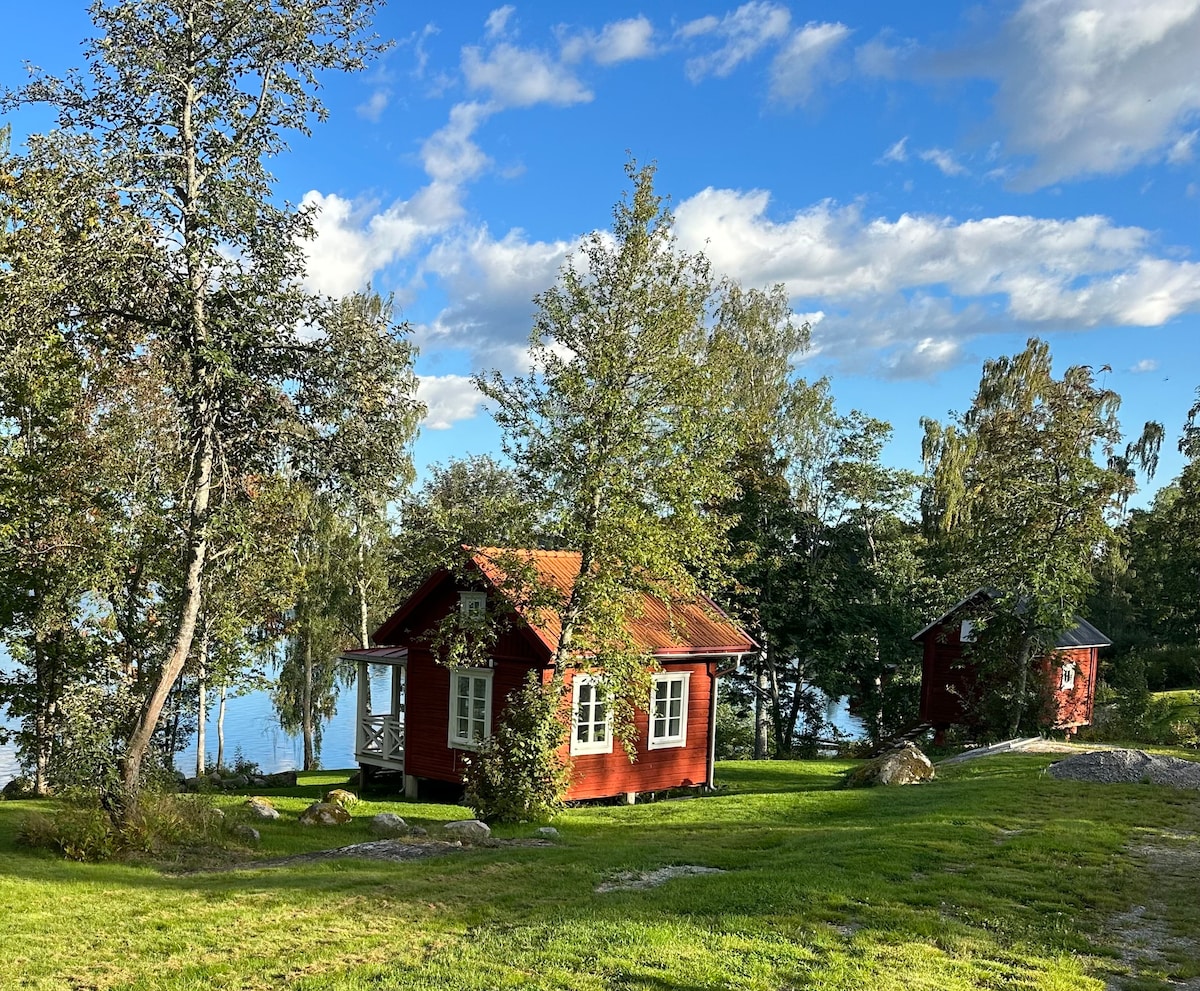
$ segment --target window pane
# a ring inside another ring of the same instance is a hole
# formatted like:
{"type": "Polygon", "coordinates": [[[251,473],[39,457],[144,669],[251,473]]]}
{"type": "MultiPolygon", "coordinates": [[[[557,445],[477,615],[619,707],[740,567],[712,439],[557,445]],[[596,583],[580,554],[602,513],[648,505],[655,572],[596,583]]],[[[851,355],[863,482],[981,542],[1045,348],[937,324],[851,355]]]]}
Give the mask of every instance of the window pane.
{"type": "Polygon", "coordinates": [[[669,721],[669,736],[673,738],[681,736],[680,721],[678,717],[672,717],[669,721]]]}
{"type": "Polygon", "coordinates": [[[682,706],[681,699],[671,699],[669,706],[669,711],[670,715],[673,720],[678,720],[681,714],[681,710],[682,706]]]}
{"type": "Polygon", "coordinates": [[[585,723],[580,723],[576,729],[576,741],[585,743],[589,741],[589,724],[585,723]]]}
{"type": "Polygon", "coordinates": [[[463,696],[457,699],[457,716],[461,719],[466,719],[469,715],[469,700],[463,696]]]}

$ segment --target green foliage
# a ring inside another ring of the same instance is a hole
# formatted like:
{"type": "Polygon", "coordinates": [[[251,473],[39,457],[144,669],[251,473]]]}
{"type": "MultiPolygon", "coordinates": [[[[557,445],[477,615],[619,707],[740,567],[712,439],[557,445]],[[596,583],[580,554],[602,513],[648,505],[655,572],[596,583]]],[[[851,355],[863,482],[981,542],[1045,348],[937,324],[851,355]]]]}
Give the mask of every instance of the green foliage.
{"type": "Polygon", "coordinates": [[[74,798],[53,812],[28,814],[19,828],[18,840],[26,846],[55,850],[72,861],[100,861],[119,856],[152,853],[161,856],[171,849],[218,845],[222,840],[224,817],[207,795],[184,796],[148,791],[130,817],[118,827],[107,812],[94,799],[74,798]]]}
{"type": "Polygon", "coordinates": [[[561,809],[563,796],[569,781],[569,763],[560,752],[567,737],[562,713],[563,687],[560,678],[543,685],[532,672],[523,687],[509,696],[500,725],[467,761],[465,802],[486,822],[545,821],[561,809]]]}
{"type": "Polygon", "coordinates": [[[755,732],[752,709],[744,705],[738,705],[727,699],[722,699],[718,702],[716,718],[716,760],[739,760],[751,758],[754,750],[755,732]]]}
{"type": "Polygon", "coordinates": [[[999,724],[1006,735],[1014,735],[1023,721],[1037,718],[1038,699],[1029,677],[1030,664],[1072,621],[1095,582],[1098,557],[1114,545],[1111,526],[1135,487],[1132,464],[1150,465],[1158,451],[1153,431],[1122,453],[1118,394],[1097,384],[1090,366],[1074,366],[1055,379],[1048,345],[1032,338],[1021,354],[987,361],[971,408],[947,426],[926,418],[923,454],[928,478],[922,499],[926,525],[941,545],[937,553],[959,595],[983,586],[999,590],[986,604],[986,624],[971,654],[985,668],[984,681],[1006,713],[999,724]]]}

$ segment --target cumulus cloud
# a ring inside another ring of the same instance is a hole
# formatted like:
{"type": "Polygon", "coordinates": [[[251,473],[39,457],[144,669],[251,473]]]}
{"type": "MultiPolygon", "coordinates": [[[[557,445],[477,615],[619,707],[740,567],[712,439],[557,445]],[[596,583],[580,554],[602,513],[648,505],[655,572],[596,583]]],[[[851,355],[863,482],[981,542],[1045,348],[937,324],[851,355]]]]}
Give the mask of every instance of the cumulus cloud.
{"type": "Polygon", "coordinates": [[[438,213],[438,207],[420,194],[407,201],[399,201],[380,211],[377,203],[357,203],[336,195],[310,191],[302,199],[302,207],[315,210],[316,238],[303,246],[307,257],[306,284],[313,291],[339,296],[362,289],[376,273],[394,261],[410,254],[420,243],[444,228],[446,220],[438,213]]]}
{"type": "Polygon", "coordinates": [[[448,429],[456,422],[473,418],[476,414],[482,398],[470,377],[454,374],[442,375],[423,375],[418,378],[417,400],[425,404],[427,411],[421,426],[433,430],[448,429]]]}
{"type": "Polygon", "coordinates": [[[1157,371],[1159,367],[1158,360],[1147,358],[1140,360],[1130,367],[1129,371],[1136,374],[1142,374],[1157,371]]]}
{"type": "Polygon", "coordinates": [[[487,50],[474,46],[465,47],[462,52],[462,68],[468,88],[473,92],[485,92],[493,103],[503,107],[527,107],[542,103],[564,106],[590,101],[593,95],[566,66],[540,50],[520,47],[506,42],[487,50]]]}
{"type": "Polygon", "coordinates": [[[772,62],[770,91],[773,99],[788,106],[803,105],[809,101],[817,87],[830,74],[830,59],[833,53],[850,34],[851,30],[845,24],[811,22],[795,32],[772,62]]]}
{"type": "Polygon", "coordinates": [[[577,34],[565,36],[562,41],[562,59],[568,62],[577,62],[586,58],[601,65],[609,65],[649,57],[655,54],[653,39],[654,30],[651,22],[643,16],[608,23],[600,32],[585,31],[577,34]]]}
{"type": "Polygon", "coordinates": [[[1200,0],[1168,0],[1152,3],[1131,3],[1127,0],[1025,0],[1004,32],[993,71],[999,80],[997,110],[1008,131],[1008,151],[1033,156],[1032,165],[1015,180],[1019,186],[1036,188],[1073,177],[1124,172],[1141,163],[1164,160],[1186,135],[1186,125],[1200,114],[1200,75],[1196,68],[1200,42],[1200,0]]]}
{"type": "Polygon", "coordinates": [[[417,341],[431,346],[464,348],[475,354],[477,365],[502,367],[507,370],[528,367],[527,345],[535,309],[533,297],[554,284],[563,261],[578,245],[578,241],[530,241],[521,229],[509,231],[502,239],[494,239],[485,226],[446,238],[434,246],[424,261],[423,272],[436,277],[450,301],[433,322],[416,329],[417,341]]]}
{"type": "Polygon", "coordinates": [[[864,217],[857,207],[824,202],[778,221],[768,217],[768,193],[709,189],[682,202],[676,210],[677,232],[684,248],[705,250],[717,269],[753,285],[783,282],[795,304],[818,303],[826,315],[814,337],[824,351],[850,363],[891,361],[894,374],[912,374],[915,368],[941,367],[957,354],[947,343],[998,330],[1085,327],[1101,325],[1158,326],[1183,313],[1200,310],[1200,264],[1156,257],[1150,233],[1140,228],[1116,226],[1105,217],[1087,216],[1064,220],[1009,215],[962,222],[946,217],[904,214],[894,219],[864,217]]]}
{"type": "Polygon", "coordinates": [[[677,36],[686,40],[713,37],[721,42],[720,46],[709,53],[689,59],[686,65],[687,76],[695,83],[710,75],[722,78],[729,76],[739,65],[751,58],[770,43],[782,41],[789,34],[791,15],[786,7],[761,0],[753,0],[720,18],[708,16],[688,22],[679,29],[677,36]]]}

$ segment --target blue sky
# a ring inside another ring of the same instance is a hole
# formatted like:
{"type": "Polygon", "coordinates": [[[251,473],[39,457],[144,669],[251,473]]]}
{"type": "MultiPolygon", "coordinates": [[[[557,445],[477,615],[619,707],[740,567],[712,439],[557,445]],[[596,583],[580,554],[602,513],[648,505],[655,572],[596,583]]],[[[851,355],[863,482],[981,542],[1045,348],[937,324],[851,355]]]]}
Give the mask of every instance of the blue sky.
{"type": "MultiPolygon", "coordinates": [[[[671,197],[683,246],[707,251],[717,269],[750,285],[785,283],[795,311],[813,323],[813,349],[802,362],[802,375],[829,375],[839,404],[890,420],[896,430],[887,458],[915,468],[919,462],[920,419],[968,406],[984,358],[1016,352],[1033,333],[1049,340],[1058,365],[1112,366],[1104,381],[1124,396],[1123,420],[1132,435],[1146,418],[1163,420],[1173,441],[1200,382],[1200,139],[1200,0],[1029,0],[994,4],[783,3],[393,4],[377,19],[377,31],[396,46],[363,75],[326,80],[330,120],[276,162],[280,197],[321,207],[308,273],[313,288],[338,294],[367,284],[393,294],[421,349],[418,369],[430,413],[416,447],[419,464],[497,448],[497,436],[468,382],[472,370],[523,368],[535,294],[547,287],[581,235],[608,224],[628,155],[658,164],[658,189],[671,197]]],[[[9,15],[0,43],[0,83],[19,84],[26,60],[54,73],[81,63],[79,41],[91,33],[83,0],[41,0],[9,15]]],[[[16,138],[43,123],[30,114],[13,121],[16,138]]],[[[1155,484],[1166,481],[1181,464],[1172,453],[1155,484]]]]}

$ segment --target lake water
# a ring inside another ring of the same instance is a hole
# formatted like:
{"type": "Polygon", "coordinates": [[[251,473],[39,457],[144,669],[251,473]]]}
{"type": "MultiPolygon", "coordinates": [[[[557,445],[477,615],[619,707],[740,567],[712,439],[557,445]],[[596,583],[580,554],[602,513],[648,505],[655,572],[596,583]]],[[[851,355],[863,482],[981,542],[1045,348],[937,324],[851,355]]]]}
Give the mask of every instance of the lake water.
{"type": "MultiPolygon", "coordinates": [[[[300,768],[303,758],[302,738],[282,731],[268,695],[262,691],[227,700],[225,724],[225,763],[232,764],[237,755],[254,762],[266,773],[300,768]]],[[[335,715],[324,728],[321,765],[328,768],[354,767],[355,723],[357,709],[356,690],[351,687],[342,689],[335,715]]],[[[864,735],[863,723],[848,713],[848,699],[828,699],[826,717],[840,732],[858,739],[864,735]]],[[[372,699],[388,700],[390,691],[389,668],[381,666],[371,666],[372,699]]],[[[0,745],[0,788],[19,772],[13,747],[0,745]]],[[[195,774],[196,742],[193,736],[187,748],[177,755],[175,765],[186,774],[195,774]]],[[[210,761],[216,758],[216,710],[215,698],[207,722],[206,748],[210,761]]],[[[4,723],[6,713],[0,709],[0,724],[4,723]]]]}

